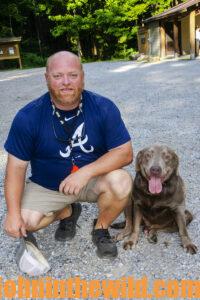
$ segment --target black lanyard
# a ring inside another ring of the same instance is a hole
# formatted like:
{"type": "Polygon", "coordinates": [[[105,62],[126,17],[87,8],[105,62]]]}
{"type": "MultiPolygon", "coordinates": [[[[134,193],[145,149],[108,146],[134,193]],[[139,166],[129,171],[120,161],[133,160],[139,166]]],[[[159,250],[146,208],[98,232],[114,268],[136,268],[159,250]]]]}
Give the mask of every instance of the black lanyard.
{"type": "MultiPolygon", "coordinates": [[[[74,120],[74,121],[71,126],[67,126],[65,119],[61,116],[59,111],[58,110],[55,106],[53,102],[52,103],[53,115],[56,115],[60,123],[64,129],[64,130],[69,137],[67,141],[70,147],[72,146],[73,142],[74,142],[77,140],[72,137],[74,129],[75,129],[77,122],[77,118],[80,114],[81,112],[83,115],[82,106],[82,101],[79,105],[77,113],[73,116],[74,120]]],[[[82,139],[82,136],[81,137],[82,139]]]]}
{"type": "MultiPolygon", "coordinates": [[[[73,132],[76,126],[78,117],[82,112],[83,115],[83,113],[82,109],[83,105],[81,101],[79,105],[76,114],[72,117],[75,119],[72,125],[73,126],[67,126],[65,119],[66,118],[62,118],[59,111],[55,106],[53,102],[51,100],[53,112],[53,115],[56,115],[61,125],[69,138],[64,142],[67,142],[70,148],[70,154],[73,168],[72,166],[72,168],[71,172],[74,172],[78,170],[78,168],[75,164],[75,162],[72,152],[73,144],[78,141],[76,140],[82,139],[82,135],[81,133],[81,137],[75,138],[73,138],[73,132]]],[[[53,128],[54,132],[56,138],[59,140],[57,137],[54,126],[53,128]]]]}

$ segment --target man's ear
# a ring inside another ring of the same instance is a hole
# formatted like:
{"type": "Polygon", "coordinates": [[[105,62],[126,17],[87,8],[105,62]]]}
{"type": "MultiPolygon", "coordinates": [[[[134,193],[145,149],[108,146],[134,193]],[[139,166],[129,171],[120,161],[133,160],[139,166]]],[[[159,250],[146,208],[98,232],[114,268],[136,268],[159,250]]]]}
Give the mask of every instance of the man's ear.
{"type": "Polygon", "coordinates": [[[48,75],[46,71],[45,74],[44,73],[46,81],[48,81],[48,75]]]}

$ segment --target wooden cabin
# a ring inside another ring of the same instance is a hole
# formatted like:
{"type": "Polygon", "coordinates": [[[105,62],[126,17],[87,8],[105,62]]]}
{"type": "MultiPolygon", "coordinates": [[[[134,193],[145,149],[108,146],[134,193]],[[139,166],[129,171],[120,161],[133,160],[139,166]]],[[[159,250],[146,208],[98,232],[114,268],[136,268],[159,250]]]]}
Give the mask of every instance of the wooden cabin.
{"type": "Polygon", "coordinates": [[[145,20],[143,26],[139,29],[138,34],[138,46],[140,54],[148,55],[150,57],[157,57],[158,59],[172,56],[189,55],[191,59],[194,59],[196,55],[195,52],[195,30],[198,25],[200,28],[200,0],[190,0],[183,3],[177,5],[169,9],[164,12],[149,18],[145,20]]]}

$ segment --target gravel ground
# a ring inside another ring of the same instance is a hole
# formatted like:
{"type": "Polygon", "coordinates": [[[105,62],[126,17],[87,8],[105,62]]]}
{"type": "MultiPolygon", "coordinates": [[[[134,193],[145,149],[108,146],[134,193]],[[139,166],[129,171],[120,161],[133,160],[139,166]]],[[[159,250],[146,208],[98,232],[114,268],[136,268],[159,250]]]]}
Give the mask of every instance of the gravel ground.
{"type": "MultiPolygon", "coordinates": [[[[199,194],[200,144],[199,136],[200,130],[199,118],[200,114],[200,78],[199,74],[200,66],[200,60],[189,61],[185,60],[171,60],[153,64],[130,62],[101,62],[85,64],[86,88],[109,97],[117,104],[121,111],[123,117],[132,137],[132,141],[135,154],[142,148],[155,142],[159,142],[170,145],[178,154],[180,158],[180,172],[186,183],[187,189],[187,207],[194,213],[195,219],[189,226],[189,232],[196,245],[200,248],[199,236],[200,230],[200,198],[199,194]]],[[[125,276],[132,276],[139,279],[146,275],[151,286],[154,279],[187,279],[198,280],[200,272],[200,252],[193,256],[184,252],[178,234],[159,233],[157,245],[150,245],[142,232],[138,244],[134,250],[125,251],[122,247],[122,242],[118,243],[119,256],[113,261],[100,259],[96,256],[95,249],[91,241],[92,220],[97,214],[97,208],[95,204],[84,204],[82,213],[78,223],[77,234],[73,241],[62,244],[54,242],[54,233],[57,223],[53,224],[36,234],[39,245],[52,267],[48,275],[58,279],[79,276],[83,279],[89,280],[94,279],[115,279],[125,276]]],[[[6,159],[6,154],[3,147],[11,122],[17,110],[31,100],[39,96],[46,91],[44,76],[44,68],[9,71],[0,72],[0,89],[1,93],[0,106],[0,193],[2,201],[0,208],[0,220],[2,224],[5,213],[5,207],[3,191],[3,181],[6,159]]],[[[16,279],[20,273],[15,263],[14,253],[18,241],[6,236],[2,230],[0,234],[1,249],[0,254],[0,275],[5,279],[11,278],[16,279]]],[[[131,165],[128,170],[134,175],[134,169],[131,165]]]]}

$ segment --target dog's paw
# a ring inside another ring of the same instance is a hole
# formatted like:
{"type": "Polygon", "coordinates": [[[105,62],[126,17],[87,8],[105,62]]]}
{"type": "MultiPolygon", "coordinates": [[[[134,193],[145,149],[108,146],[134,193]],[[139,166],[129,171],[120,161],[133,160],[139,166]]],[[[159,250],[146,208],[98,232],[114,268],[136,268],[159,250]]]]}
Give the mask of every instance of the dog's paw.
{"type": "Polygon", "coordinates": [[[147,238],[148,242],[152,244],[156,244],[158,241],[157,232],[154,230],[149,230],[149,232],[147,236],[147,238]]]}
{"type": "Polygon", "coordinates": [[[184,247],[188,253],[192,254],[196,254],[198,250],[197,246],[192,243],[191,243],[189,244],[188,244],[184,247]]]}
{"type": "Polygon", "coordinates": [[[138,238],[134,236],[135,237],[131,237],[126,240],[125,241],[123,245],[123,248],[126,250],[134,248],[136,246],[138,239],[138,238]]]}
{"type": "Polygon", "coordinates": [[[133,242],[134,241],[129,240],[131,241],[128,241],[124,242],[123,247],[125,250],[131,249],[133,249],[131,248],[135,246],[133,242]]]}
{"type": "Polygon", "coordinates": [[[132,235],[126,239],[123,245],[123,248],[126,250],[131,249],[135,247],[138,241],[138,234],[134,232],[135,233],[130,234],[132,235]]]}
{"type": "Polygon", "coordinates": [[[157,235],[154,231],[152,234],[150,231],[147,237],[148,242],[151,243],[156,244],[158,241],[157,235]]]}

